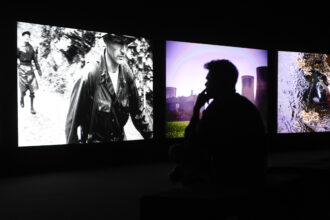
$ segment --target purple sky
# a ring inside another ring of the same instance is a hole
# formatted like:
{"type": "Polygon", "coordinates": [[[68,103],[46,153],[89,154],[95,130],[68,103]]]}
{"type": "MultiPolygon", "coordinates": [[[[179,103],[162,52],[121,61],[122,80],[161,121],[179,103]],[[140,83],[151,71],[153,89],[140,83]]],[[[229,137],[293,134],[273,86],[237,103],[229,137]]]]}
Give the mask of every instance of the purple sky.
{"type": "Polygon", "coordinates": [[[267,66],[267,50],[252,49],[235,47],[221,46],[204,44],[190,43],[174,41],[166,41],[166,87],[177,87],[177,96],[189,96],[192,89],[195,95],[199,93],[205,88],[207,70],[203,67],[205,63],[215,59],[228,59],[236,66],[239,72],[239,78],[235,88],[237,92],[241,93],[241,75],[250,75],[255,76],[255,84],[256,82],[256,68],[260,66],[267,66]]]}

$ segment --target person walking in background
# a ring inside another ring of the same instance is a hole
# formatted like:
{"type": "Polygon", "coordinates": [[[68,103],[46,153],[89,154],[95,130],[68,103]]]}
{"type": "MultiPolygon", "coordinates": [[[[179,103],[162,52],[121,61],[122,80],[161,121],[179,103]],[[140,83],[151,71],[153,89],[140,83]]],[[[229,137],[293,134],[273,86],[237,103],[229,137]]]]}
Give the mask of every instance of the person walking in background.
{"type": "Polygon", "coordinates": [[[38,72],[39,76],[42,76],[42,72],[41,72],[37,57],[37,53],[34,49],[30,43],[30,38],[31,34],[28,30],[22,33],[23,41],[23,45],[17,48],[18,70],[18,74],[20,93],[20,104],[23,109],[24,107],[24,98],[28,89],[30,93],[31,107],[31,114],[37,114],[34,108],[33,103],[35,96],[35,89],[38,89],[38,84],[36,80],[35,74],[33,69],[32,62],[33,60],[35,68],[38,72]]]}

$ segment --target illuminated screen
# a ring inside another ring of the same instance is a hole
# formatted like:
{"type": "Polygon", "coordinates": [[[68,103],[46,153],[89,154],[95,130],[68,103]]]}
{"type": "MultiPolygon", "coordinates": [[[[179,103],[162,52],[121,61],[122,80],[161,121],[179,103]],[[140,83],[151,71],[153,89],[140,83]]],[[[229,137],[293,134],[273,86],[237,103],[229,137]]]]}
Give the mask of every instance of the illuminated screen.
{"type": "Polygon", "coordinates": [[[231,61],[238,68],[239,74],[236,86],[236,92],[244,96],[257,106],[263,118],[265,126],[267,126],[267,79],[267,50],[253,49],[234,47],[172,41],[167,41],[166,44],[166,126],[166,138],[174,138],[183,137],[185,129],[189,122],[192,116],[193,108],[194,104],[199,93],[205,89],[206,76],[208,70],[204,68],[204,64],[213,60],[224,59],[231,61]]]}
{"type": "Polygon", "coordinates": [[[152,138],[153,134],[153,59],[150,40],[145,38],[60,27],[18,22],[17,27],[17,81],[18,107],[17,111],[18,117],[18,146],[32,146],[59,145],[75,143],[94,143],[146,139],[152,138]]]}
{"type": "Polygon", "coordinates": [[[330,95],[329,91],[330,73],[330,60],[329,55],[324,54],[297,52],[290,52],[278,51],[278,98],[277,129],[278,133],[295,133],[318,132],[330,132],[330,95]]]}

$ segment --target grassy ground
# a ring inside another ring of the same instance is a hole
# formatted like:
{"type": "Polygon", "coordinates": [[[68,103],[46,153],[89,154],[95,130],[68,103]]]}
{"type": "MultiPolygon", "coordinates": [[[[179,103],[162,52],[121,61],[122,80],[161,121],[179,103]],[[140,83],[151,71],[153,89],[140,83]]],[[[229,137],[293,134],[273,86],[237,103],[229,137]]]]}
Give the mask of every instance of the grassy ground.
{"type": "Polygon", "coordinates": [[[166,137],[169,138],[179,138],[184,137],[184,132],[186,127],[188,126],[189,122],[190,121],[176,121],[172,122],[167,122],[166,127],[166,137]]]}

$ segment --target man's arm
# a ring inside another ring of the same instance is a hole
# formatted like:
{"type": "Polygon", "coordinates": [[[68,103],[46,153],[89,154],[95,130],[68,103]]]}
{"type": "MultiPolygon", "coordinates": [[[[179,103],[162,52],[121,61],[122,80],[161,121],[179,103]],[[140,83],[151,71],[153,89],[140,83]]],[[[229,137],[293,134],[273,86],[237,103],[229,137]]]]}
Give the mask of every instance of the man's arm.
{"type": "Polygon", "coordinates": [[[38,61],[38,49],[35,49],[37,50],[33,52],[33,60],[36,68],[38,72],[39,76],[42,76],[42,74],[38,61]]]}
{"type": "Polygon", "coordinates": [[[87,138],[90,120],[90,108],[91,104],[89,99],[90,89],[89,83],[88,76],[84,75],[76,82],[72,91],[69,108],[66,120],[65,129],[66,139],[67,143],[85,143],[87,138]]]}
{"type": "Polygon", "coordinates": [[[200,119],[200,110],[210,98],[207,96],[206,91],[207,90],[203,90],[198,96],[196,102],[194,106],[192,118],[191,118],[190,122],[185,131],[185,138],[188,139],[193,136],[195,132],[196,126],[200,119]]]}

